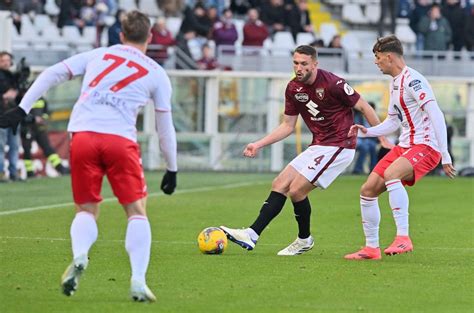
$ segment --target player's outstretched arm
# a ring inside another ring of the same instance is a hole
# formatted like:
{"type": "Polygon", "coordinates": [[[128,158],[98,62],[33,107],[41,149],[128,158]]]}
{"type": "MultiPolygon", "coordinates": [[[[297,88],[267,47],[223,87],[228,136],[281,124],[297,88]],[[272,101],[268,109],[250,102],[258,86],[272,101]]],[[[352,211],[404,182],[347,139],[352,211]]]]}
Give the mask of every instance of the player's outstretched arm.
{"type": "Polygon", "coordinates": [[[255,142],[249,144],[244,148],[243,155],[251,158],[255,157],[260,149],[268,145],[270,145],[283,139],[289,136],[294,131],[295,127],[298,117],[298,115],[286,115],[285,113],[283,122],[276,128],[270,133],[261,139],[255,142]]]}

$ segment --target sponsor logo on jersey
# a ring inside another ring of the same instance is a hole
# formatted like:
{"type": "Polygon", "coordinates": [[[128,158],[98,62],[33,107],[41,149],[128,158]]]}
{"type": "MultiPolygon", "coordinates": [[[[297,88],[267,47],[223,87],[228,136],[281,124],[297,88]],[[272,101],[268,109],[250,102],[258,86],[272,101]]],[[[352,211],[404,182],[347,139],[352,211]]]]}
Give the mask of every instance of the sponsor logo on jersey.
{"type": "Polygon", "coordinates": [[[409,83],[409,87],[414,87],[416,85],[421,84],[421,81],[416,79],[414,80],[409,83]]]}
{"type": "Polygon", "coordinates": [[[419,84],[415,86],[414,85],[413,89],[415,92],[421,90],[422,89],[422,85],[420,84],[419,84]]]}
{"type": "Polygon", "coordinates": [[[426,94],[424,92],[420,94],[419,99],[422,100],[425,98],[426,94]]]}
{"type": "Polygon", "coordinates": [[[397,86],[393,86],[393,90],[398,90],[400,88],[397,86]]]}
{"type": "Polygon", "coordinates": [[[308,112],[312,115],[314,116],[310,118],[312,121],[319,121],[324,120],[324,117],[317,117],[317,115],[321,112],[317,109],[318,107],[318,105],[312,101],[309,101],[306,105],[307,109],[308,107],[308,112]]]}
{"type": "Polygon", "coordinates": [[[295,93],[295,98],[300,102],[306,102],[310,99],[309,98],[308,94],[304,93],[297,93],[296,95],[295,93]]]}
{"type": "Polygon", "coordinates": [[[350,96],[354,94],[354,90],[351,86],[346,83],[344,85],[344,90],[346,94],[350,96]]]}
{"type": "Polygon", "coordinates": [[[317,97],[321,100],[323,100],[324,96],[325,93],[324,88],[316,88],[315,92],[316,92],[317,97]]]}
{"type": "Polygon", "coordinates": [[[303,87],[300,87],[296,88],[296,91],[299,92],[303,89],[303,87]]]}
{"type": "Polygon", "coordinates": [[[336,85],[338,85],[344,82],[343,80],[338,80],[336,83],[336,85]]]}

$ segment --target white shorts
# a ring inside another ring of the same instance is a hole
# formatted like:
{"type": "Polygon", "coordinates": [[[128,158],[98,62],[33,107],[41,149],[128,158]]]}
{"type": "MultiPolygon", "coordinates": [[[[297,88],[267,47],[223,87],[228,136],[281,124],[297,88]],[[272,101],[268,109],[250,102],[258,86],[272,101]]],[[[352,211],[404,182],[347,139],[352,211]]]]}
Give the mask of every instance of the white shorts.
{"type": "Polygon", "coordinates": [[[353,159],[355,154],[355,149],[351,149],[331,146],[322,146],[316,145],[309,147],[303,152],[291,161],[290,165],[294,168],[310,182],[316,186],[325,189],[349,166],[353,159]]]}

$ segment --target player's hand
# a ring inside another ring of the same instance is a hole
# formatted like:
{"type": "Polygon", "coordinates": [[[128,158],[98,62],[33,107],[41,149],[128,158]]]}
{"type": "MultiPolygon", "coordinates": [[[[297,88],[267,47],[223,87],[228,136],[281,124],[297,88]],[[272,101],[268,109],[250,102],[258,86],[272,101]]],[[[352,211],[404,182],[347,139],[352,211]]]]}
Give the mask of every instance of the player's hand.
{"type": "Polygon", "coordinates": [[[391,142],[384,136],[380,136],[379,139],[381,146],[386,149],[392,149],[395,145],[391,142]]]}
{"type": "Polygon", "coordinates": [[[243,152],[243,154],[245,157],[254,158],[257,154],[259,149],[256,144],[252,143],[249,143],[245,148],[243,152]]]}
{"type": "Polygon", "coordinates": [[[358,130],[361,130],[363,134],[367,133],[367,128],[362,125],[357,124],[353,124],[355,125],[352,125],[348,133],[348,137],[350,137],[357,136],[358,132],[358,130]]]}
{"type": "Polygon", "coordinates": [[[166,194],[171,195],[175,190],[177,183],[177,172],[175,172],[167,170],[163,177],[161,184],[161,190],[166,194]]]}
{"type": "Polygon", "coordinates": [[[454,178],[456,175],[456,170],[452,164],[443,164],[443,169],[447,176],[451,178],[454,178]]]}
{"type": "Polygon", "coordinates": [[[12,129],[13,134],[16,135],[19,123],[21,122],[26,115],[25,111],[18,106],[15,107],[10,109],[5,112],[4,114],[0,115],[0,128],[7,128],[11,127],[12,129]]]}

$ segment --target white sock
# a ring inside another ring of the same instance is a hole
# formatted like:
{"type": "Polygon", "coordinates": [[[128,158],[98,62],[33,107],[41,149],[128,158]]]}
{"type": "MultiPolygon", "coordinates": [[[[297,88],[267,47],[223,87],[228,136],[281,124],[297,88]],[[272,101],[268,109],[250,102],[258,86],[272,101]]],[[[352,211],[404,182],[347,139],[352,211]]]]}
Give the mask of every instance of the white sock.
{"type": "Polygon", "coordinates": [[[361,215],[363,228],[366,239],[366,246],[374,248],[379,248],[379,233],[380,215],[380,211],[378,203],[378,199],[376,196],[375,198],[367,197],[361,195],[360,198],[361,215]]]}
{"type": "Polygon", "coordinates": [[[129,255],[132,273],[131,279],[144,283],[146,282],[145,277],[149,263],[151,246],[151,230],[149,222],[146,216],[138,215],[129,216],[125,244],[126,249],[129,255]]]}
{"type": "Polygon", "coordinates": [[[408,222],[409,215],[408,211],[409,203],[409,199],[406,190],[403,185],[399,179],[395,179],[386,182],[385,184],[389,195],[389,201],[390,205],[396,225],[397,229],[397,236],[408,236],[409,228],[409,220],[408,222]]]}
{"type": "Polygon", "coordinates": [[[247,228],[246,231],[249,235],[252,240],[254,241],[258,241],[259,237],[259,235],[251,228],[247,228]]]}
{"type": "Polygon", "coordinates": [[[95,218],[92,213],[87,212],[83,211],[78,213],[77,213],[71,225],[70,232],[71,240],[72,244],[73,258],[76,259],[87,255],[91,247],[97,239],[98,235],[98,231],[97,224],[95,218]]]}

